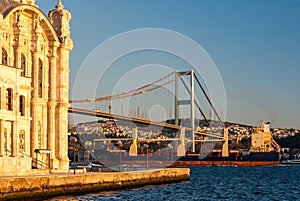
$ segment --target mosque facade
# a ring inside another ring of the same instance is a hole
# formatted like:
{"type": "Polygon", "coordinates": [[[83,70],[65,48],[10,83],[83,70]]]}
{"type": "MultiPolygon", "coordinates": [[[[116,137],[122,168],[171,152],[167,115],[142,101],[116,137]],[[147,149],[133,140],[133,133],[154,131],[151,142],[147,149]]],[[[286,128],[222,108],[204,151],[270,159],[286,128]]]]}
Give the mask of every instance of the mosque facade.
{"type": "Polygon", "coordinates": [[[59,0],[55,8],[49,12],[48,17],[39,9],[34,0],[0,0],[0,55],[3,55],[0,59],[0,175],[6,175],[29,174],[35,171],[44,170],[49,170],[66,171],[69,169],[68,146],[68,114],[69,102],[68,98],[69,82],[69,54],[73,47],[73,43],[70,34],[70,30],[69,23],[72,15],[67,11],[59,0]]]}

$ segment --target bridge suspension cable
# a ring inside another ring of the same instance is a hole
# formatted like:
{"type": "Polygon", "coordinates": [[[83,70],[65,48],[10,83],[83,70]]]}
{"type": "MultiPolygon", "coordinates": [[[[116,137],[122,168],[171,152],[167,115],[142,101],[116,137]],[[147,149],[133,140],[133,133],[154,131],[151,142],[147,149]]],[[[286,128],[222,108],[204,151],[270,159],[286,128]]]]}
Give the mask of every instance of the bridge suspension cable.
{"type": "Polygon", "coordinates": [[[219,121],[220,123],[221,121],[222,126],[225,127],[225,124],[224,123],[217,112],[208,95],[204,89],[204,88],[201,83],[196,74],[195,77],[195,78],[197,82],[205,96],[207,100],[213,111],[217,117],[219,121]]]}
{"type": "MultiPolygon", "coordinates": [[[[205,121],[209,124],[209,122],[206,116],[202,110],[200,106],[196,100],[195,98],[194,102],[197,108],[203,117],[205,121]]],[[[181,80],[187,92],[191,95],[191,92],[186,83],[184,80],[184,79],[181,78],[180,80],[181,80]]]]}
{"type": "Polygon", "coordinates": [[[192,71],[188,71],[183,74],[173,79],[159,85],[155,85],[155,84],[164,80],[168,78],[174,74],[176,72],[173,72],[151,83],[144,85],[143,86],[132,90],[117,94],[108,96],[91,99],[75,100],[69,100],[69,103],[75,103],[90,102],[94,102],[107,101],[119,99],[126,98],[143,94],[150,92],[163,87],[189,74],[192,71]],[[149,89],[145,89],[149,87],[153,87],[149,89]]]}

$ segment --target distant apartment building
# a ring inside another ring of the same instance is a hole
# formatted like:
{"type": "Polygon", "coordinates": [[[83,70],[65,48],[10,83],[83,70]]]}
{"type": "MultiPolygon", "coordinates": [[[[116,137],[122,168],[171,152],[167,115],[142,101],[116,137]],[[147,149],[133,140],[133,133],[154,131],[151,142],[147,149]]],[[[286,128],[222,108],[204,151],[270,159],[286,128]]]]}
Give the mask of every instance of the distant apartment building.
{"type": "Polygon", "coordinates": [[[30,174],[33,169],[43,169],[68,170],[69,166],[67,128],[68,130],[68,109],[69,105],[68,100],[69,76],[69,53],[73,47],[73,43],[70,34],[69,22],[72,15],[63,6],[59,0],[54,10],[50,11],[48,17],[39,9],[34,0],[0,0],[0,55],[3,55],[0,59],[0,175],[30,174]],[[41,163],[37,164],[36,157],[41,163]]]}

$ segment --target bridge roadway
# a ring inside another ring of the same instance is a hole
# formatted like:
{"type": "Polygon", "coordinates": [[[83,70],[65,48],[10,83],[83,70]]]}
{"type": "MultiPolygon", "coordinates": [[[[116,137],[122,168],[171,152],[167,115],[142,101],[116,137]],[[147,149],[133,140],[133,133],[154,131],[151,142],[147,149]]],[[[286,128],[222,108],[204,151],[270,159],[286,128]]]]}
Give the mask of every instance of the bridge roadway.
{"type": "MultiPolygon", "coordinates": [[[[147,142],[162,141],[179,141],[182,139],[178,138],[166,138],[164,139],[160,138],[156,139],[152,138],[138,138],[138,141],[141,142],[145,142],[149,143],[147,142]]],[[[112,141],[130,141],[134,140],[131,138],[104,138],[102,139],[94,139],[93,142],[112,141]]],[[[220,141],[217,139],[212,139],[208,140],[195,140],[195,142],[211,142],[220,141]]],[[[188,142],[192,142],[192,140],[187,140],[188,142]]]]}
{"type": "MultiPolygon", "coordinates": [[[[120,120],[132,122],[145,125],[151,125],[159,127],[162,127],[179,131],[179,130],[184,129],[187,131],[191,131],[192,129],[190,128],[172,124],[161,122],[157,122],[146,119],[139,118],[135,117],[131,117],[115,114],[108,113],[99,111],[88,110],[84,109],[70,107],[68,110],[69,113],[79,114],[81,115],[94,116],[103,118],[120,120]]],[[[209,133],[198,131],[194,131],[195,133],[196,134],[214,137],[220,139],[220,140],[224,139],[224,137],[216,134],[209,133]]],[[[166,140],[170,140],[168,139],[163,139],[166,140]]]]}

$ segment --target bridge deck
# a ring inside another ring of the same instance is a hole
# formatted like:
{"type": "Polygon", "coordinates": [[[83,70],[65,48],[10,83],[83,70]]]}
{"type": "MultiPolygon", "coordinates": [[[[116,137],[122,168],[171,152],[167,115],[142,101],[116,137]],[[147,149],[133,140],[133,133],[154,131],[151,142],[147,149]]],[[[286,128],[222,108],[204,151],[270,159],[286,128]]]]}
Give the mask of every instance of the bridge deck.
{"type": "MultiPolygon", "coordinates": [[[[68,110],[69,113],[71,113],[83,115],[92,116],[104,118],[120,120],[132,122],[140,124],[157,126],[158,127],[163,127],[165,128],[177,130],[184,129],[188,131],[189,131],[193,130],[190,128],[172,124],[167,123],[163,122],[157,122],[145,119],[135,117],[131,117],[120,115],[103,112],[99,111],[95,111],[83,109],[76,108],[70,107],[68,110]]],[[[194,131],[196,135],[197,134],[202,135],[209,136],[221,139],[224,139],[224,137],[217,134],[202,132],[198,131],[194,131]]]]}

